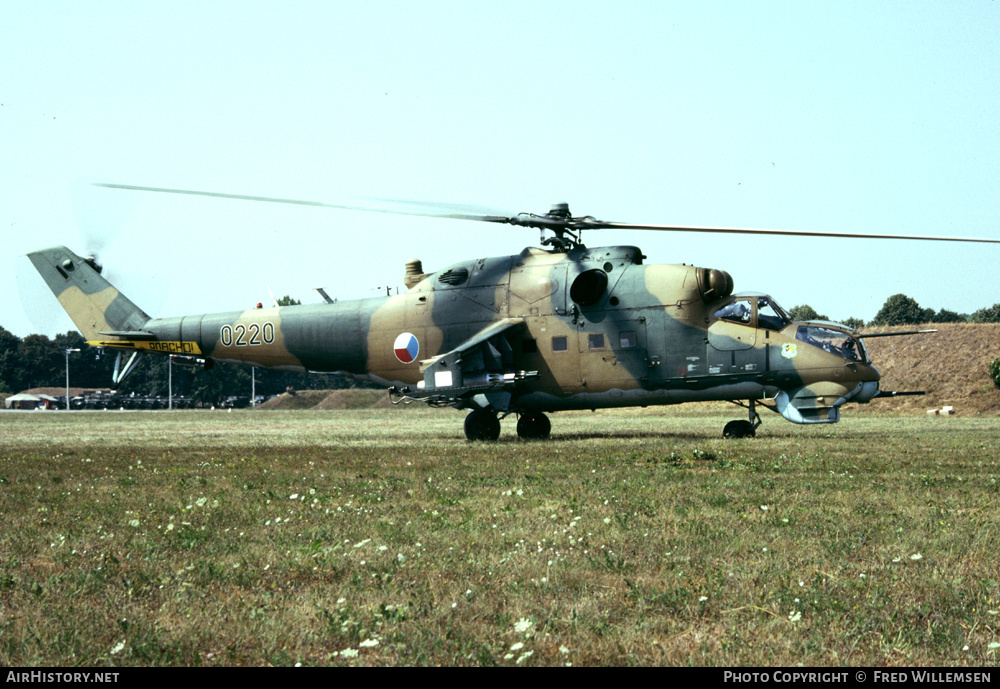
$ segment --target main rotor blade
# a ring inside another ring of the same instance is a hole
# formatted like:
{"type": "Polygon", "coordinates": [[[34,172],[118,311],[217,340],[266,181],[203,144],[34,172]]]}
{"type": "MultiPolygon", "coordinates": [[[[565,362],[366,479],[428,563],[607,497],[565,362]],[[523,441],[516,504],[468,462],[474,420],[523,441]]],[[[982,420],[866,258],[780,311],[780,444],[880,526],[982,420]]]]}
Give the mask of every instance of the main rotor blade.
{"type": "Polygon", "coordinates": [[[378,205],[351,203],[332,203],[292,199],[191,190],[104,183],[95,183],[98,186],[115,189],[198,196],[237,200],[287,204],[304,206],[476,221],[507,224],[553,230],[557,232],[605,229],[766,235],[863,239],[884,239],[992,243],[1000,243],[1000,239],[921,235],[836,232],[750,228],[635,224],[602,221],[592,217],[563,217],[550,214],[538,215],[528,213],[508,214],[500,211],[488,212],[468,206],[382,199],[377,199],[378,205]]]}
{"type": "Polygon", "coordinates": [[[864,239],[891,239],[937,241],[973,242],[988,243],[1000,243],[1000,239],[920,235],[832,232],[751,228],[734,228],[689,226],[651,225],[642,225],[608,222],[602,222],[593,226],[587,225],[587,229],[623,229],[686,232],[800,236],[864,239]]]}
{"type": "Polygon", "coordinates": [[[505,223],[509,221],[509,216],[479,212],[471,206],[446,205],[433,203],[384,199],[376,199],[377,205],[370,205],[355,203],[333,203],[294,199],[191,190],[105,183],[95,183],[95,186],[114,189],[186,195],[235,200],[285,204],[326,208],[418,216],[505,223]]]}

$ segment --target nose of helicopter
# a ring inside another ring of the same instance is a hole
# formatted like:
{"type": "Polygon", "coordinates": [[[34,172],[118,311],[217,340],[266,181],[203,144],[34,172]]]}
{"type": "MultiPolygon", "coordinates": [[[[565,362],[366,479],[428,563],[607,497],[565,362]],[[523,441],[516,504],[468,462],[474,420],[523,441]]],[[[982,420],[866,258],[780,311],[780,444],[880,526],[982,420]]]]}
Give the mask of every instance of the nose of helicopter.
{"type": "Polygon", "coordinates": [[[879,395],[879,383],[881,376],[877,368],[869,363],[854,363],[848,365],[848,381],[853,380],[859,385],[848,394],[845,401],[851,401],[859,403],[867,403],[879,395]]]}
{"type": "Polygon", "coordinates": [[[879,395],[880,372],[871,363],[851,362],[843,367],[829,370],[819,379],[795,389],[779,392],[775,399],[777,411],[788,420],[800,424],[825,423],[836,423],[839,419],[839,408],[847,402],[866,403],[879,395]]]}

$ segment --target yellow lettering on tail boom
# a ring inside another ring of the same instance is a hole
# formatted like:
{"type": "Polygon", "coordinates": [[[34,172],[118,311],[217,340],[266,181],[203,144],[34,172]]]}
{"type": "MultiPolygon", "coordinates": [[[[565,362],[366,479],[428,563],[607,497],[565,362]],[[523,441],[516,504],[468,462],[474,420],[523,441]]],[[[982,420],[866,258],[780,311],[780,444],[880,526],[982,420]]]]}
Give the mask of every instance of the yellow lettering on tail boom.
{"type": "Polygon", "coordinates": [[[94,347],[146,351],[171,354],[194,355],[201,355],[202,353],[197,343],[189,341],[130,341],[117,340],[113,341],[88,341],[87,344],[94,347]]]}

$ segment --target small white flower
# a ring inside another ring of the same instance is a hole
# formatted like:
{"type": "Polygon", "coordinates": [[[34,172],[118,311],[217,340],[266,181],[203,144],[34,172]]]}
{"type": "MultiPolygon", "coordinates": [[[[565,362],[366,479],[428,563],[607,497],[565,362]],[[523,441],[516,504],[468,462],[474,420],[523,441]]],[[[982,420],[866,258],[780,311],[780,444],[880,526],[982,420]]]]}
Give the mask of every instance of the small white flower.
{"type": "Polygon", "coordinates": [[[113,655],[120,653],[125,648],[126,642],[123,640],[114,645],[110,651],[110,654],[113,655]]]}
{"type": "Polygon", "coordinates": [[[516,662],[518,664],[530,657],[532,654],[533,656],[533,651],[527,651],[518,658],[516,662]]]}
{"type": "Polygon", "coordinates": [[[517,642],[511,646],[510,649],[512,651],[517,651],[524,647],[524,643],[522,642],[517,642]]]}
{"type": "Polygon", "coordinates": [[[920,560],[922,559],[922,555],[920,553],[916,553],[912,555],[911,554],[910,559],[916,561],[916,560],[920,560]]]}
{"type": "Polygon", "coordinates": [[[375,647],[379,645],[379,640],[375,639],[367,639],[359,644],[362,647],[375,647]]]}
{"type": "Polygon", "coordinates": [[[792,611],[788,618],[790,622],[795,622],[800,621],[802,617],[802,613],[798,611],[792,611]]]}
{"type": "Polygon", "coordinates": [[[703,602],[708,600],[708,597],[704,596],[700,596],[702,597],[699,597],[699,602],[703,602]]]}
{"type": "Polygon", "coordinates": [[[571,651],[568,648],[563,645],[560,645],[559,650],[562,654],[567,654],[571,651]]]}
{"type": "Polygon", "coordinates": [[[298,499],[299,495],[296,493],[294,493],[289,496],[290,501],[291,500],[293,500],[298,499]]]}
{"type": "Polygon", "coordinates": [[[353,658],[358,656],[359,652],[357,649],[349,648],[342,650],[339,654],[340,656],[346,658],[353,658]]]}
{"type": "Polygon", "coordinates": [[[761,511],[768,511],[769,508],[768,505],[761,505],[760,508],[761,511]]]}
{"type": "Polygon", "coordinates": [[[516,632],[521,633],[526,633],[532,630],[534,624],[528,619],[524,618],[520,618],[518,622],[515,623],[514,628],[516,632]]]}
{"type": "Polygon", "coordinates": [[[989,649],[995,649],[1000,648],[1000,642],[991,642],[988,646],[989,649]]]}

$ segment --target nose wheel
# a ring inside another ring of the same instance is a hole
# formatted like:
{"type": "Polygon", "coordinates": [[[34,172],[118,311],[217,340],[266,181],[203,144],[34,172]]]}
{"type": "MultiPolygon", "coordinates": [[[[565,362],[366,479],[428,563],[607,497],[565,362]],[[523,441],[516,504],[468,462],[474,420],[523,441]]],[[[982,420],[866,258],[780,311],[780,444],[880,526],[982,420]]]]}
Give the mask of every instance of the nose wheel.
{"type": "MultiPolygon", "coordinates": [[[[749,420],[734,420],[727,423],[724,428],[723,433],[723,438],[740,438],[755,437],[756,430],[762,423],[760,416],[755,410],[756,400],[750,399],[747,408],[749,412],[749,420]]],[[[740,402],[734,402],[741,406],[745,406],[740,402]]]]}

